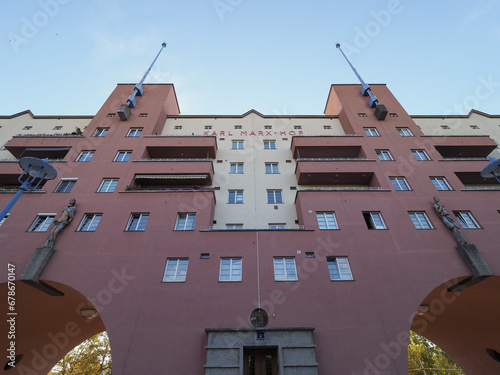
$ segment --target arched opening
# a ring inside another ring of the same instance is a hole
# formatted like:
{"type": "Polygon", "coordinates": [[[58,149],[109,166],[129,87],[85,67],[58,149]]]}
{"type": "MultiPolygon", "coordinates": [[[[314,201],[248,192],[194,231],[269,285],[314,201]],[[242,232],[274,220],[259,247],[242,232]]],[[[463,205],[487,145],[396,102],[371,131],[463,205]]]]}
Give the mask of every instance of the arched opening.
{"type": "Polygon", "coordinates": [[[102,320],[92,303],[78,291],[64,284],[50,281],[44,281],[63,293],[63,296],[51,296],[21,281],[0,284],[0,293],[11,298],[2,299],[1,303],[3,311],[8,311],[9,327],[8,340],[1,340],[0,350],[8,355],[4,371],[9,371],[27,374],[47,374],[56,363],[61,359],[74,347],[90,337],[105,330],[102,320]]]}
{"type": "Polygon", "coordinates": [[[420,304],[412,323],[411,330],[428,339],[447,353],[462,369],[467,374],[480,374],[484,375],[500,373],[500,363],[496,358],[496,353],[500,353],[500,324],[498,324],[498,314],[500,310],[500,277],[492,276],[461,291],[450,293],[449,288],[461,281],[464,277],[451,280],[443,283],[429,293],[420,304]]]}
{"type": "Polygon", "coordinates": [[[411,330],[410,335],[408,349],[408,373],[411,375],[446,374],[451,375],[461,375],[465,374],[462,370],[453,360],[450,356],[439,347],[424,337],[419,335],[411,330]]]}
{"type": "Polygon", "coordinates": [[[63,357],[51,370],[47,375],[82,374],[88,374],[111,375],[112,363],[109,339],[105,331],[97,334],[86,340],[74,348],[63,357]]]}

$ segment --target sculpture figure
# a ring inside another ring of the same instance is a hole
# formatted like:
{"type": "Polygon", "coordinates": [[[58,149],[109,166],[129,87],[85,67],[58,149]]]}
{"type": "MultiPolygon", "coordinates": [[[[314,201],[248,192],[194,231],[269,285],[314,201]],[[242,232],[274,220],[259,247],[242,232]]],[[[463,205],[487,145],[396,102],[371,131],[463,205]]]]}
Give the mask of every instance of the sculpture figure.
{"type": "Polygon", "coordinates": [[[468,244],[460,229],[458,225],[456,224],[448,213],[444,205],[440,203],[440,198],[437,196],[433,197],[434,203],[434,208],[439,217],[448,228],[453,231],[454,237],[458,245],[463,245],[468,244]]]}
{"type": "Polygon", "coordinates": [[[72,220],[75,214],[76,210],[75,206],[76,200],[70,198],[68,206],[64,208],[62,215],[58,219],[54,221],[54,226],[46,242],[45,247],[53,247],[57,236],[72,220]]]}

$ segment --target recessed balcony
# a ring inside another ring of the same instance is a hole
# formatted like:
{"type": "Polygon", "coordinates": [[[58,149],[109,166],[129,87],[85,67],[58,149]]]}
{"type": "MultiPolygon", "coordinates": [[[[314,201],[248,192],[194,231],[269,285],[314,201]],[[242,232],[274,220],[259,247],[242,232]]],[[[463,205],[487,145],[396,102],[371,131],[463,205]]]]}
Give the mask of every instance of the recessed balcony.
{"type": "Polygon", "coordinates": [[[331,158],[348,159],[365,158],[366,156],[361,146],[360,147],[358,137],[346,136],[342,137],[320,136],[297,136],[293,138],[291,147],[294,158],[331,158]]]}
{"type": "Polygon", "coordinates": [[[152,136],[150,137],[146,137],[147,141],[146,149],[143,158],[161,159],[162,158],[215,158],[217,150],[216,137],[214,136],[152,136]]]}
{"type": "Polygon", "coordinates": [[[134,177],[133,185],[138,186],[156,187],[160,186],[164,187],[181,186],[193,186],[197,185],[202,186],[211,185],[213,178],[213,165],[211,159],[167,159],[144,159],[133,162],[138,164],[135,169],[136,173],[134,177]]]}

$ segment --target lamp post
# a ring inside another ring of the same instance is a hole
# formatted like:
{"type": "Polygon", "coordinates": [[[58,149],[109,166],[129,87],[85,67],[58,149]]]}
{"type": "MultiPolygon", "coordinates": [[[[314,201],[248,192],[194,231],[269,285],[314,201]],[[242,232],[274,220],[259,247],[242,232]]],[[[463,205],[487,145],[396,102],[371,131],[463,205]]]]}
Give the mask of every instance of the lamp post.
{"type": "Polygon", "coordinates": [[[18,180],[21,184],[21,185],[18,191],[0,213],[0,221],[4,219],[6,215],[25,191],[31,189],[36,189],[40,184],[42,180],[49,180],[54,179],[57,175],[56,169],[48,163],[48,158],[42,159],[31,157],[25,157],[19,160],[19,166],[23,169],[23,173],[19,176],[18,180]],[[36,182],[35,186],[31,185],[36,182]],[[35,179],[39,179],[38,183],[35,179]]]}
{"type": "Polygon", "coordinates": [[[500,159],[495,159],[490,157],[489,159],[490,163],[481,171],[481,176],[484,178],[495,178],[500,184],[500,159]]]}

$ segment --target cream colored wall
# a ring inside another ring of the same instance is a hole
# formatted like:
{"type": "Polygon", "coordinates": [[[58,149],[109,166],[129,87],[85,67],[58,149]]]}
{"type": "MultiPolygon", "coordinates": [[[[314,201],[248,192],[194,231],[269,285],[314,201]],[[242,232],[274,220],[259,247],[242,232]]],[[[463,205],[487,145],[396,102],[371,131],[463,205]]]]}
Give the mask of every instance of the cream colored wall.
{"type": "Polygon", "coordinates": [[[21,115],[10,118],[11,117],[0,117],[0,160],[5,159],[15,159],[11,153],[3,149],[4,145],[15,135],[22,134],[61,134],[74,132],[78,126],[83,131],[85,127],[89,124],[92,118],[74,118],[51,116],[38,117],[33,118],[29,112],[21,115]],[[63,126],[59,131],[55,129],[56,126],[63,126]],[[31,129],[23,129],[27,126],[31,126],[31,129]]]}
{"type": "MultiPolygon", "coordinates": [[[[424,134],[429,135],[488,135],[498,144],[500,144],[500,116],[486,116],[472,111],[470,117],[466,116],[440,117],[435,116],[423,117],[413,117],[413,119],[417,125],[421,128],[424,134]],[[479,129],[472,129],[473,125],[478,126],[479,129]],[[450,129],[443,129],[442,126],[448,126],[450,129]]],[[[500,148],[497,148],[488,156],[496,158],[500,158],[500,148]]]]}
{"type": "Polygon", "coordinates": [[[214,220],[217,222],[216,227],[225,228],[227,224],[242,224],[246,227],[262,227],[267,228],[269,224],[284,224],[288,226],[295,226],[296,215],[295,200],[296,191],[289,188],[296,187],[295,164],[291,151],[291,143],[293,135],[340,135],[345,134],[337,118],[323,117],[264,117],[252,112],[244,117],[208,117],[204,118],[183,116],[167,119],[163,135],[217,134],[217,159],[213,162],[215,175],[213,186],[221,188],[216,193],[216,204],[214,220]],[[283,204],[267,204],[267,189],[282,189],[283,204]],[[228,204],[228,191],[233,190],[243,190],[243,204],[228,204]],[[265,174],[265,162],[278,162],[280,174],[265,174]],[[244,162],[244,174],[229,174],[230,163],[244,162]],[[244,150],[231,150],[232,140],[244,140],[244,150]],[[264,150],[264,140],[276,140],[276,150],[264,150]],[[183,129],[174,129],[180,125],[183,129]],[[329,125],[332,129],[323,129],[329,125]],[[211,125],[211,129],[204,128],[211,125]],[[241,125],[241,129],[234,128],[241,125]]]}

